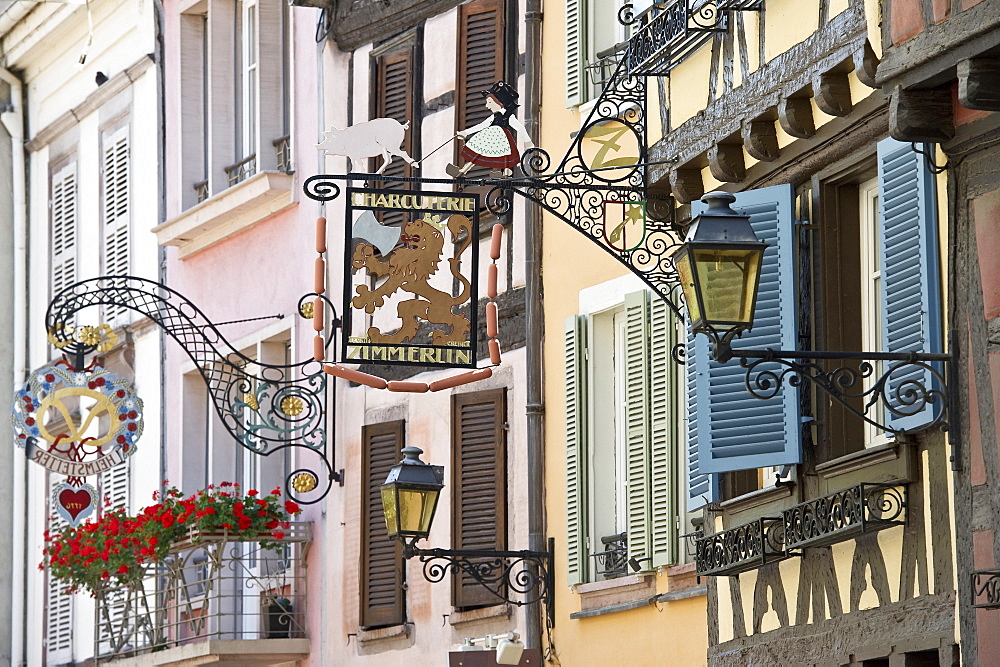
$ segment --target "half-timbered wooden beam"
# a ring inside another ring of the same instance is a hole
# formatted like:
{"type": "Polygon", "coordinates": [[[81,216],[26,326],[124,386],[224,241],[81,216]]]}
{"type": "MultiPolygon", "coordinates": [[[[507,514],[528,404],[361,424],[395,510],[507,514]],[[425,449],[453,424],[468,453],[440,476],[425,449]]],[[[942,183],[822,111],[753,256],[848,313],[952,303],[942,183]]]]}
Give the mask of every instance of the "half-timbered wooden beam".
{"type": "Polygon", "coordinates": [[[758,160],[768,162],[776,160],[779,155],[779,149],[776,130],[773,120],[763,119],[759,119],[742,124],[741,132],[744,145],[748,154],[758,160]]]}
{"type": "Polygon", "coordinates": [[[671,188],[671,193],[675,200],[682,204],[688,204],[701,198],[705,193],[701,170],[696,168],[680,168],[670,172],[669,177],[671,188]]]}
{"type": "Polygon", "coordinates": [[[957,66],[958,84],[958,95],[960,104],[969,109],[993,111],[1000,110],[1000,58],[969,58],[958,62],[957,66]]]}
{"type": "Polygon", "coordinates": [[[853,110],[848,74],[847,72],[831,71],[820,74],[814,81],[813,88],[817,107],[823,112],[832,116],[845,116],[853,110]]]}
{"type": "Polygon", "coordinates": [[[889,114],[890,136],[902,141],[940,143],[952,138],[955,132],[951,94],[949,88],[909,90],[897,86],[891,91],[889,114]]]}
{"type": "Polygon", "coordinates": [[[746,169],[742,143],[719,143],[709,148],[707,155],[710,170],[714,178],[720,181],[738,183],[745,179],[746,169]]]}
{"type": "Polygon", "coordinates": [[[779,101],[778,110],[778,121],[784,131],[791,136],[798,138],[811,138],[815,133],[815,126],[810,98],[806,97],[794,97],[792,98],[783,98],[779,101]]]}

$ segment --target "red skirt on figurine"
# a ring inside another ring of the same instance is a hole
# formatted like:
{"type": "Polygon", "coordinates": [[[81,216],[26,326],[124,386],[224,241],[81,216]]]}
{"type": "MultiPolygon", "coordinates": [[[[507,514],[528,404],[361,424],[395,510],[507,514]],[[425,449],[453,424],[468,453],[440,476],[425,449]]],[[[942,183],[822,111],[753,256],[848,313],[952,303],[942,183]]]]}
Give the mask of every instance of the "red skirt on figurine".
{"type": "Polygon", "coordinates": [[[520,160],[520,155],[516,145],[515,135],[510,128],[495,126],[491,126],[472,135],[461,150],[460,155],[463,160],[479,166],[495,169],[508,169],[517,166],[520,160]]]}

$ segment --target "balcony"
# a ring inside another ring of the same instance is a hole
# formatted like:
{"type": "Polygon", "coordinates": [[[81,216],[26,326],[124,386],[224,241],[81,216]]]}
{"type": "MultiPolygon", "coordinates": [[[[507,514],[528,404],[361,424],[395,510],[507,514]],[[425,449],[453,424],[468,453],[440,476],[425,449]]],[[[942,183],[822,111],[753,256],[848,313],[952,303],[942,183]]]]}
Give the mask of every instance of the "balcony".
{"type": "Polygon", "coordinates": [[[590,555],[595,561],[597,575],[605,579],[621,576],[627,574],[627,563],[628,559],[627,546],[627,533],[623,532],[619,534],[602,537],[601,542],[604,550],[590,555]]]}
{"type": "Polygon", "coordinates": [[[766,564],[781,560],[787,557],[784,545],[782,519],[775,517],[762,517],[751,522],[717,533],[697,538],[695,558],[697,576],[730,576],[761,567],[766,564]]]}
{"type": "Polygon", "coordinates": [[[303,659],[310,652],[305,630],[306,586],[305,556],[311,539],[311,523],[292,523],[275,548],[263,549],[255,542],[237,542],[224,535],[191,535],[174,546],[166,562],[147,566],[142,589],[110,590],[97,596],[95,638],[97,655],[102,663],[138,665],[224,664],[237,665],[278,665],[303,659]]]}

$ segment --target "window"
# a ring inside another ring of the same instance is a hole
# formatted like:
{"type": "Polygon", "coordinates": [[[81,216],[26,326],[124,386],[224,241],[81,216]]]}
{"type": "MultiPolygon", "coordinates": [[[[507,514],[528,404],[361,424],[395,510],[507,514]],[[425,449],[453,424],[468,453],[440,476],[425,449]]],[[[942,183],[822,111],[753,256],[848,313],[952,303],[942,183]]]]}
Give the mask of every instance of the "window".
{"type": "Polygon", "coordinates": [[[52,295],[77,281],[77,238],[78,234],[77,193],[77,182],[76,161],[71,161],[52,172],[50,209],[51,223],[51,291],[52,295]]]}
{"type": "MultiPolygon", "coordinates": [[[[505,43],[503,13],[503,3],[498,0],[477,0],[459,6],[458,47],[459,58],[456,79],[455,107],[456,131],[460,131],[480,123],[490,115],[484,104],[481,92],[488,89],[499,80],[504,79],[503,47],[505,43]]],[[[467,174],[468,178],[488,177],[489,167],[473,167],[467,174]]],[[[461,147],[460,142],[456,142],[455,150],[456,160],[461,147]]]]}
{"type": "Polygon", "coordinates": [[[585,314],[568,319],[565,328],[568,539],[570,583],[581,583],[625,574],[627,558],[637,558],[648,570],[675,561],[675,532],[678,513],[675,498],[678,416],[676,409],[677,384],[675,365],[669,356],[675,337],[675,324],[664,303],[645,290],[629,292],[642,284],[629,276],[581,292],[581,309],[585,314]]]}
{"type": "Polygon", "coordinates": [[[239,119],[242,132],[239,156],[243,159],[255,158],[257,146],[258,96],[259,90],[258,51],[257,0],[243,0],[241,4],[240,49],[241,60],[240,65],[241,81],[240,110],[239,119]]]}
{"type": "Polygon", "coordinates": [[[614,72],[618,62],[618,46],[628,38],[627,28],[618,21],[618,12],[626,3],[633,6],[632,12],[637,16],[653,4],[648,0],[640,0],[628,3],[624,0],[566,0],[566,26],[567,40],[566,45],[567,107],[575,107],[598,97],[606,82],[614,72]]]}
{"type": "Polygon", "coordinates": [[[375,628],[402,624],[406,620],[404,590],[405,572],[401,543],[388,538],[381,500],[380,487],[385,481],[391,468],[401,460],[401,451],[404,446],[404,421],[395,421],[365,426],[362,432],[362,479],[360,565],[360,624],[362,628],[375,628]]]}
{"type": "MultiPolygon", "coordinates": [[[[507,542],[506,506],[506,397],[504,388],[467,394],[457,394],[452,397],[452,467],[454,478],[452,497],[452,535],[455,549],[474,549],[505,550],[507,542]]],[[[468,576],[457,575],[452,578],[453,607],[464,610],[499,604],[500,600],[487,589],[468,576]]]]}

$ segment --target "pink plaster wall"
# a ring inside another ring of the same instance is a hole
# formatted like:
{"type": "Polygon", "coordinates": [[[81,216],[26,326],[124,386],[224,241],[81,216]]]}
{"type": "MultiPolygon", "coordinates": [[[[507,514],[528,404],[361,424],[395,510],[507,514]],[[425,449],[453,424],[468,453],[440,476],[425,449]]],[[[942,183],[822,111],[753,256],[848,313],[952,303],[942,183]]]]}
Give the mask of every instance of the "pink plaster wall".
{"type": "Polygon", "coordinates": [[[1000,315],[1000,189],[972,200],[972,211],[974,220],[981,281],[984,301],[984,314],[987,319],[1000,315]]]}

